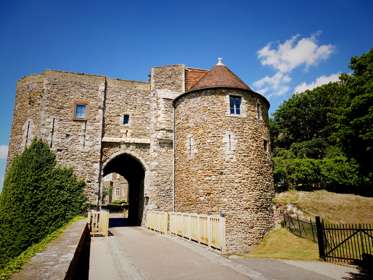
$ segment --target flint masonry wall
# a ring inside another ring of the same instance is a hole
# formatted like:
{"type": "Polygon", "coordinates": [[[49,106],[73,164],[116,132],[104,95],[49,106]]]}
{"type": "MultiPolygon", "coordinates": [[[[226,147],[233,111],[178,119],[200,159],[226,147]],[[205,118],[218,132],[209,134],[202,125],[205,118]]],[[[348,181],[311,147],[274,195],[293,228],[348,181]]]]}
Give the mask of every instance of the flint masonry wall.
{"type": "Polygon", "coordinates": [[[155,207],[162,210],[169,211],[173,211],[173,139],[174,135],[173,126],[173,107],[172,103],[174,98],[184,92],[185,86],[185,69],[184,65],[167,65],[169,66],[155,67],[151,69],[151,95],[153,99],[151,107],[152,116],[151,121],[151,152],[152,162],[151,166],[153,181],[152,180],[153,190],[156,194],[154,203],[150,203],[149,208],[155,207]]]}
{"type": "Polygon", "coordinates": [[[228,252],[243,252],[249,250],[252,245],[257,244],[272,225],[272,210],[271,203],[274,192],[272,180],[272,168],[269,153],[269,147],[265,148],[265,141],[269,146],[269,131],[267,123],[267,104],[258,96],[241,90],[221,89],[211,89],[186,94],[176,101],[176,130],[175,165],[176,211],[184,212],[211,213],[224,213],[226,217],[226,236],[228,252]],[[241,116],[230,116],[229,111],[229,94],[243,96],[241,116]],[[257,101],[262,104],[262,120],[257,117],[257,101]]]}
{"type": "Polygon", "coordinates": [[[30,76],[22,79],[17,83],[16,104],[14,112],[9,154],[9,163],[15,154],[21,152],[25,147],[35,137],[44,139],[56,153],[58,162],[64,165],[73,167],[76,173],[87,182],[86,195],[91,201],[95,201],[98,188],[100,151],[101,147],[102,118],[105,84],[105,78],[99,76],[53,71],[47,71],[39,75],[30,76]],[[74,120],[74,105],[77,101],[87,103],[87,118],[83,121],[74,120]]]}
{"type": "MultiPolygon", "coordinates": [[[[102,161],[103,165],[107,164],[110,160],[121,154],[126,153],[131,154],[143,163],[145,170],[151,165],[150,144],[150,133],[151,105],[152,99],[150,95],[150,87],[149,83],[144,82],[120,80],[111,79],[107,79],[107,88],[105,104],[105,111],[104,134],[102,146],[102,161]],[[129,115],[129,120],[128,124],[123,124],[123,119],[124,115],[129,115]]],[[[148,168],[145,175],[144,190],[147,196],[152,184],[152,173],[148,168]]]]}
{"type": "Polygon", "coordinates": [[[152,208],[172,210],[173,186],[173,112],[172,101],[174,97],[182,93],[184,89],[184,66],[180,65],[171,65],[152,69],[151,83],[125,80],[111,79],[100,76],[58,71],[47,71],[39,75],[34,75],[23,78],[17,84],[16,103],[14,114],[9,150],[9,163],[16,153],[22,152],[25,147],[35,137],[44,139],[57,154],[57,159],[59,163],[73,167],[75,171],[87,184],[86,194],[92,203],[96,202],[99,189],[100,167],[121,153],[128,153],[139,159],[143,164],[146,170],[145,185],[145,195],[149,197],[149,202],[152,208]],[[87,103],[87,117],[85,121],[74,120],[73,111],[76,103],[87,103]],[[123,124],[123,118],[125,114],[129,115],[129,124],[123,124]]]}
{"type": "Polygon", "coordinates": [[[44,80],[43,75],[33,75],[20,79],[17,83],[15,104],[13,114],[13,119],[10,142],[9,141],[8,165],[15,155],[22,152],[27,144],[25,139],[32,139],[32,136],[40,134],[40,105],[44,91],[44,80]]]}

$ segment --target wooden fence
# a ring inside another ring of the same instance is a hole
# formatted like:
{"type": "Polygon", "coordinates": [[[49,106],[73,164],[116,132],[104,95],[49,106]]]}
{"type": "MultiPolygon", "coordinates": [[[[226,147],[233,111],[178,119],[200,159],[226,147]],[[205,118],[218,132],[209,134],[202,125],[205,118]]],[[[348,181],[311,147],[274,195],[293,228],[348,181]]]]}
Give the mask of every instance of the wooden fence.
{"type": "Polygon", "coordinates": [[[91,209],[88,213],[88,224],[91,235],[96,236],[108,236],[109,220],[109,211],[107,210],[96,211],[91,209]]]}
{"type": "Polygon", "coordinates": [[[202,215],[191,213],[168,212],[148,211],[146,219],[146,227],[153,230],[163,233],[167,233],[177,235],[197,242],[219,250],[223,251],[225,247],[225,218],[218,215],[202,215]]]}
{"type": "Polygon", "coordinates": [[[316,217],[319,251],[320,258],[329,261],[335,261],[352,263],[362,261],[365,256],[373,256],[373,224],[333,224],[325,223],[318,217],[316,217]]]}

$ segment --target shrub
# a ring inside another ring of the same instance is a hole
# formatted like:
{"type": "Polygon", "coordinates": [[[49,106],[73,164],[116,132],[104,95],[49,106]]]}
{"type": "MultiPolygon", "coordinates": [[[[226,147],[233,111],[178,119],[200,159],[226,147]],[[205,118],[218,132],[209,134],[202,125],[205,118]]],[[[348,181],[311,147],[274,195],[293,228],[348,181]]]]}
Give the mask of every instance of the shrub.
{"type": "Polygon", "coordinates": [[[85,199],[83,194],[83,190],[85,185],[83,181],[78,180],[71,169],[57,166],[55,154],[50,151],[48,145],[39,140],[34,140],[30,146],[21,154],[15,157],[10,165],[5,178],[3,191],[0,195],[0,268],[8,261],[17,256],[31,245],[36,243],[71,219],[82,211],[85,204],[85,199]]]}
{"type": "Polygon", "coordinates": [[[126,200],[115,200],[110,204],[117,205],[123,205],[123,206],[128,204],[126,200]]]}

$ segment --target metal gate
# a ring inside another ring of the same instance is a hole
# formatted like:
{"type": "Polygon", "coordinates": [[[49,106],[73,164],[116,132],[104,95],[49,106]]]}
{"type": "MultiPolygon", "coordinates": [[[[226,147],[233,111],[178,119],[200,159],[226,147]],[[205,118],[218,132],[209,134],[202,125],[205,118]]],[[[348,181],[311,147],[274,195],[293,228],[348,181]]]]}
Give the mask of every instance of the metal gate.
{"type": "Polygon", "coordinates": [[[329,261],[337,261],[353,263],[354,262],[363,260],[364,255],[373,255],[373,224],[331,224],[325,223],[318,217],[316,217],[317,232],[320,258],[329,261]]]}

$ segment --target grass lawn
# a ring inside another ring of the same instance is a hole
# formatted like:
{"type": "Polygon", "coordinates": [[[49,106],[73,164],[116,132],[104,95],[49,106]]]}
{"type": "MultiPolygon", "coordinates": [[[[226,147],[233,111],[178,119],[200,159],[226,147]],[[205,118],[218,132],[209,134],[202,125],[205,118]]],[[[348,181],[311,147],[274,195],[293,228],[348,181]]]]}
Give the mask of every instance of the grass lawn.
{"type": "Polygon", "coordinates": [[[362,223],[373,223],[373,198],[364,197],[350,194],[339,194],[323,190],[311,192],[293,191],[284,192],[276,195],[274,202],[278,205],[286,205],[290,203],[296,206],[308,216],[312,218],[315,216],[320,216],[328,222],[335,223],[349,223],[353,224],[362,223]]]}
{"type": "Polygon", "coordinates": [[[260,244],[251,252],[247,254],[243,255],[243,257],[270,258],[286,259],[301,260],[318,260],[318,249],[317,244],[309,240],[297,237],[284,228],[278,228],[274,229],[268,233],[260,244]]]}

